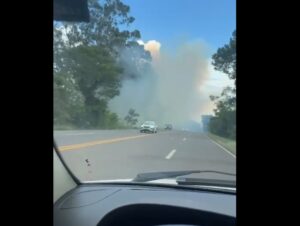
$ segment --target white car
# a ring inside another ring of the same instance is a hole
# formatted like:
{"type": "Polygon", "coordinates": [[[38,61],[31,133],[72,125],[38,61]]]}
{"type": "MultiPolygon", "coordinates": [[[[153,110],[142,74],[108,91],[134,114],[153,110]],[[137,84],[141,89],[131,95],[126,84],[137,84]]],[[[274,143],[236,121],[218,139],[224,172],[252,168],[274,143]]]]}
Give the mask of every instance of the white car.
{"type": "Polygon", "coordinates": [[[158,127],[154,121],[147,121],[145,122],[141,125],[140,132],[148,132],[157,133],[158,127]]]}

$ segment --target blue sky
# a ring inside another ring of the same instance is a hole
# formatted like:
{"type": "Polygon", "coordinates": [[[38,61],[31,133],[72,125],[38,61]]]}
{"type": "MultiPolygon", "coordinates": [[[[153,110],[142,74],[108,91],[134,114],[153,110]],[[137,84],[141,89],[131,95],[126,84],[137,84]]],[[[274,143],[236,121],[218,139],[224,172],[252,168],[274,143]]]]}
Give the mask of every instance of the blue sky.
{"type": "Polygon", "coordinates": [[[186,41],[201,41],[207,44],[209,50],[209,54],[213,54],[219,47],[221,47],[228,42],[231,35],[236,26],[236,0],[123,0],[124,3],[130,6],[131,10],[131,15],[135,17],[136,20],[130,28],[140,30],[142,36],[142,40],[146,41],[151,40],[157,40],[162,44],[162,48],[169,50],[176,46],[176,43],[183,39],[186,41]]]}

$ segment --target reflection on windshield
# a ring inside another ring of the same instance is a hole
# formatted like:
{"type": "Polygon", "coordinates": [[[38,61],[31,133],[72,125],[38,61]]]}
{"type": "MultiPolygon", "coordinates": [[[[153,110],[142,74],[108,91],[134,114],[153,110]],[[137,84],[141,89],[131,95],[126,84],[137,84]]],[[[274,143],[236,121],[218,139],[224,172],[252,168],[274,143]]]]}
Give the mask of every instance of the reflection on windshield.
{"type": "Polygon", "coordinates": [[[181,0],[176,0],[170,5],[165,5],[158,2],[143,2],[127,0],[104,1],[90,0],[88,4],[91,18],[90,23],[76,23],[54,22],[54,137],[63,158],[75,175],[82,181],[117,181],[121,180],[132,181],[140,174],[155,173],[165,176],[160,179],[173,179],[176,183],[176,177],[171,177],[174,173],[192,171],[216,171],[222,173],[193,174],[193,178],[212,179],[216,181],[231,180],[224,173],[235,174],[236,164],[236,150],[235,146],[236,128],[236,58],[235,1],[229,1],[225,4],[218,1],[191,1],[191,5],[187,5],[181,0]],[[214,8],[219,10],[217,24],[214,16],[203,12],[214,8]],[[167,176],[163,172],[171,172],[167,176]]]}

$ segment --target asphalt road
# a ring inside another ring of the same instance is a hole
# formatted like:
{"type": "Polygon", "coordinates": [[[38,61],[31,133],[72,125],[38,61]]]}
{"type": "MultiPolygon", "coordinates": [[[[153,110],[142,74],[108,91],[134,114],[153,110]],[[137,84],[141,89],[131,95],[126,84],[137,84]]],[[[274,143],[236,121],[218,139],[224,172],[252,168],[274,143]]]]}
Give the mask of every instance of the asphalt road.
{"type": "Polygon", "coordinates": [[[156,134],[145,134],[135,130],[82,130],[80,131],[54,131],[54,137],[64,159],[76,176],[82,181],[91,180],[128,179],[133,178],[139,173],[163,171],[194,170],[217,170],[225,172],[236,173],[236,159],[234,155],[229,153],[205,135],[206,134],[184,131],[160,131],[156,134]]]}

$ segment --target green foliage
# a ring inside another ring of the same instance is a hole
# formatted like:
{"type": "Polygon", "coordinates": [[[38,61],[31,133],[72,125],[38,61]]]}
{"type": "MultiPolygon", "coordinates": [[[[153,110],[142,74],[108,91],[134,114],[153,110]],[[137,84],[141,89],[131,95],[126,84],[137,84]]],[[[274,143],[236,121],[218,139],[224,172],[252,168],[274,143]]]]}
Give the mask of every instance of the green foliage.
{"type": "Polygon", "coordinates": [[[63,124],[72,124],[73,120],[76,115],[81,113],[84,105],[84,98],[82,94],[79,89],[74,82],[72,75],[60,72],[56,73],[55,71],[54,76],[54,88],[53,86],[54,94],[54,124],[60,123],[63,124]]]}
{"type": "MultiPolygon", "coordinates": [[[[220,96],[210,96],[211,100],[216,102],[215,117],[210,119],[209,128],[210,132],[221,136],[230,138],[235,139],[236,135],[236,89],[231,87],[225,87],[223,91],[220,96]]],[[[230,79],[236,80],[236,33],[234,30],[233,36],[230,40],[229,44],[227,44],[223,47],[218,49],[216,54],[213,55],[213,64],[216,70],[222,71],[223,73],[227,74],[230,79]]]]}
{"type": "Polygon", "coordinates": [[[213,133],[221,136],[226,137],[233,139],[237,138],[236,137],[236,111],[222,111],[220,112],[222,113],[217,116],[211,118],[210,120],[209,127],[209,131],[213,133]]]}
{"type": "Polygon", "coordinates": [[[119,0],[107,0],[103,1],[93,0],[88,1],[91,18],[91,23],[58,23],[54,24],[54,40],[53,44],[54,50],[54,123],[55,128],[69,127],[76,128],[102,128],[104,129],[125,127],[117,115],[109,111],[107,106],[110,99],[119,95],[122,79],[126,78],[137,78],[140,73],[140,64],[130,68],[122,58],[124,52],[135,61],[142,56],[147,60],[151,60],[149,52],[144,51],[143,48],[135,44],[136,39],[140,38],[140,32],[137,30],[131,31],[125,30],[121,30],[120,27],[124,28],[129,25],[134,21],[133,17],[129,15],[130,8],[119,0]]]}
{"type": "Polygon", "coordinates": [[[139,115],[140,114],[136,113],[134,109],[130,109],[127,116],[123,119],[127,122],[127,125],[131,126],[135,126],[137,124],[139,115]]]}
{"type": "Polygon", "coordinates": [[[149,74],[151,69],[152,69],[151,64],[151,60],[152,60],[150,52],[144,50],[144,47],[140,45],[136,42],[129,42],[126,47],[122,48],[122,49],[118,58],[118,62],[121,67],[124,68],[124,73],[122,74],[122,78],[125,79],[139,79],[140,76],[144,74],[149,74]]]}
{"type": "Polygon", "coordinates": [[[100,4],[100,1],[94,0],[89,0],[88,4],[90,12],[90,23],[69,24],[69,23],[64,24],[66,28],[68,28],[70,32],[67,34],[70,46],[76,46],[76,44],[81,43],[85,45],[94,45],[101,46],[108,49],[110,51],[116,53],[116,49],[126,45],[129,42],[140,38],[140,32],[137,30],[132,31],[124,30],[120,30],[120,26],[125,27],[130,25],[136,19],[129,15],[130,7],[126,5],[119,0],[107,0],[100,4]]]}
{"type": "Polygon", "coordinates": [[[213,60],[212,63],[216,70],[221,71],[229,76],[230,79],[236,79],[236,31],[234,31],[232,35],[232,37],[229,42],[229,44],[227,44],[223,47],[218,49],[217,52],[212,57],[213,60]]]}

